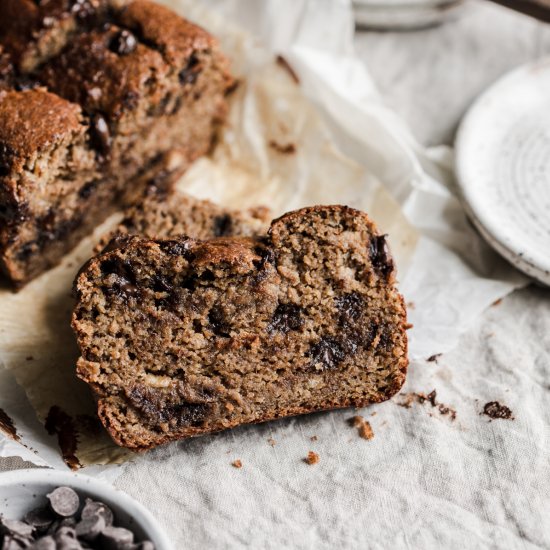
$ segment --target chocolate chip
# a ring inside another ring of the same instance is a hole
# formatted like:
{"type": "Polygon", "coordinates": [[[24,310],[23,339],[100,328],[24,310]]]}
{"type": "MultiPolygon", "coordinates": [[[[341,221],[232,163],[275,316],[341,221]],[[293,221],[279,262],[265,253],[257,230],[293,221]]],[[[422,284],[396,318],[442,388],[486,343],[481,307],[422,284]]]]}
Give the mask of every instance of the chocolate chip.
{"type": "Polygon", "coordinates": [[[18,76],[14,84],[15,91],[22,91],[31,90],[36,88],[40,86],[40,84],[38,81],[27,75],[21,75],[23,76],[18,76]]]}
{"type": "Polygon", "coordinates": [[[372,237],[369,244],[369,255],[373,266],[376,271],[387,278],[393,271],[394,265],[386,240],[386,234],[372,237]]]}
{"type": "Polygon", "coordinates": [[[39,532],[46,531],[55,519],[55,516],[49,508],[38,508],[28,512],[24,517],[24,521],[33,527],[39,532]]]}
{"type": "Polygon", "coordinates": [[[84,199],[88,199],[93,193],[96,189],[99,183],[99,180],[92,180],[84,185],[78,192],[79,197],[84,199]]]}
{"type": "Polygon", "coordinates": [[[49,500],[51,509],[59,516],[64,517],[68,517],[74,515],[78,510],[80,503],[79,497],[75,491],[68,487],[58,487],[46,496],[49,500]]]}
{"type": "Polygon", "coordinates": [[[213,233],[215,237],[228,236],[232,234],[232,230],[233,222],[231,215],[225,214],[214,217],[213,222],[213,233]]]}
{"type": "Polygon", "coordinates": [[[116,256],[102,262],[101,267],[102,272],[105,276],[106,285],[103,289],[107,294],[129,298],[140,294],[140,289],[131,265],[126,261],[116,256]]]}
{"type": "Polygon", "coordinates": [[[84,519],[98,515],[103,516],[106,526],[112,525],[114,517],[112,510],[108,506],[101,502],[94,501],[91,499],[87,498],[83,509],[81,514],[81,518],[84,519]]]}
{"type": "Polygon", "coordinates": [[[126,30],[121,30],[113,36],[109,44],[109,49],[113,52],[119,55],[127,55],[131,53],[136,50],[138,43],[134,35],[130,31],[126,30]]]}
{"type": "Polygon", "coordinates": [[[199,60],[194,53],[189,58],[187,65],[180,71],[178,76],[181,84],[191,84],[195,83],[198,77],[200,70],[199,60]]]}
{"type": "Polygon", "coordinates": [[[8,519],[6,518],[0,518],[0,526],[1,532],[6,535],[14,537],[27,538],[31,536],[34,530],[34,528],[26,523],[21,521],[8,519]]]}
{"type": "Polygon", "coordinates": [[[294,304],[279,304],[275,311],[271,322],[267,328],[268,333],[279,332],[285,334],[290,331],[300,329],[303,325],[304,320],[301,316],[302,311],[300,307],[294,304]]]}
{"type": "Polygon", "coordinates": [[[185,241],[171,240],[165,240],[158,243],[161,250],[167,254],[174,256],[181,256],[185,258],[189,257],[189,249],[190,247],[189,242],[185,241]]]}
{"type": "Polygon", "coordinates": [[[341,314],[341,324],[351,320],[355,321],[359,318],[362,312],[365,308],[364,298],[358,292],[352,292],[339,297],[335,301],[337,307],[341,314]]]}
{"type": "Polygon", "coordinates": [[[230,328],[225,317],[223,310],[217,306],[213,306],[208,315],[208,319],[210,326],[211,330],[218,336],[225,337],[230,337],[230,328]]]}
{"type": "Polygon", "coordinates": [[[156,292],[165,292],[165,293],[173,291],[173,285],[169,283],[165,277],[159,274],[155,274],[151,279],[151,288],[156,292]]]}
{"type": "Polygon", "coordinates": [[[107,156],[110,152],[112,141],[109,127],[105,118],[100,114],[95,114],[92,118],[90,131],[92,146],[102,154],[102,155],[107,156]]]}
{"type": "Polygon", "coordinates": [[[47,536],[43,537],[32,544],[29,548],[29,550],[58,550],[54,538],[51,536],[47,536]]]}
{"type": "Polygon", "coordinates": [[[25,547],[21,545],[16,538],[15,538],[8,535],[4,537],[4,538],[2,546],[2,550],[20,550],[25,547]]]}
{"type": "Polygon", "coordinates": [[[76,536],[85,540],[90,541],[98,537],[101,532],[107,527],[104,516],[97,512],[95,515],[89,515],[88,517],[82,518],[80,522],[76,524],[75,530],[76,536]]]}
{"type": "Polygon", "coordinates": [[[124,550],[129,545],[133,543],[134,536],[132,532],[125,528],[109,526],[104,529],[99,538],[101,544],[101,548],[105,550],[124,550]]]}
{"type": "Polygon", "coordinates": [[[342,344],[343,343],[332,337],[322,337],[317,343],[313,344],[308,354],[311,359],[311,364],[315,366],[316,365],[321,364],[323,368],[327,368],[328,369],[337,367],[344,359],[346,355],[342,344]]]}

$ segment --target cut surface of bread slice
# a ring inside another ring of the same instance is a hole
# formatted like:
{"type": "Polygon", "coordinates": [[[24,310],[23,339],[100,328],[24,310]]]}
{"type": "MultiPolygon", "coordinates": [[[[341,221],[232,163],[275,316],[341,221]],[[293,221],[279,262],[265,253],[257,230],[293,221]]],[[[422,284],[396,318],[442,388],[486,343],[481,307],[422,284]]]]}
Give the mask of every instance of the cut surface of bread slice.
{"type": "Polygon", "coordinates": [[[118,229],[119,234],[141,235],[149,238],[186,236],[201,240],[217,237],[242,236],[257,236],[266,234],[271,217],[269,209],[265,207],[259,207],[242,210],[225,208],[211,201],[196,198],[176,189],[158,190],[153,186],[149,186],[146,198],[126,210],[124,219],[118,229]]]}
{"type": "Polygon", "coordinates": [[[173,440],[223,430],[234,426],[327,409],[362,406],[386,400],[399,390],[405,379],[407,364],[406,309],[395,285],[394,265],[384,240],[366,214],[343,206],[318,206],[295,211],[273,221],[266,238],[224,237],[203,241],[183,238],[155,240],[128,236],[124,242],[87,262],[75,281],[77,301],[72,320],[81,352],[77,374],[91,386],[97,398],[99,417],[116,443],[139,451],[173,440]]]}

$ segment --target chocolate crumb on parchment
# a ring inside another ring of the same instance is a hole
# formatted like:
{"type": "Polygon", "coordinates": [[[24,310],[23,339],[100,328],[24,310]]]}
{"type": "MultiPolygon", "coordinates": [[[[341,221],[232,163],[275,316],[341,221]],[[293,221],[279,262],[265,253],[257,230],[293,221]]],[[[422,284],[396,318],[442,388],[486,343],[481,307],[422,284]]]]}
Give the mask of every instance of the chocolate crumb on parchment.
{"type": "Polygon", "coordinates": [[[427,358],[427,362],[436,362],[437,364],[437,359],[443,354],[439,353],[437,354],[431,355],[431,356],[427,358]]]}
{"type": "Polygon", "coordinates": [[[479,413],[489,417],[492,419],[497,419],[514,420],[513,414],[510,408],[506,406],[501,404],[497,401],[493,401],[485,404],[482,413],[479,413]]]}
{"type": "Polygon", "coordinates": [[[15,441],[19,441],[20,439],[13,421],[6,412],[2,409],[0,409],[0,430],[7,436],[15,441]]]}
{"type": "Polygon", "coordinates": [[[312,451],[309,451],[307,457],[303,459],[306,464],[311,465],[317,464],[320,460],[320,458],[318,454],[312,451]]]}
{"type": "Polygon", "coordinates": [[[295,84],[299,85],[300,84],[300,80],[296,72],[295,71],[285,58],[281,55],[277,55],[276,60],[277,64],[286,71],[295,83],[295,84]]]}
{"type": "Polygon", "coordinates": [[[238,459],[231,463],[232,466],[238,469],[242,468],[242,461],[238,459]]]}
{"type": "Polygon", "coordinates": [[[269,140],[269,146],[273,149],[279,153],[284,154],[294,154],[296,151],[296,146],[294,143],[290,143],[282,144],[274,140],[269,140]]]}
{"type": "Polygon", "coordinates": [[[421,392],[411,392],[407,394],[402,394],[402,401],[396,401],[397,405],[409,409],[415,403],[423,404],[427,402],[434,408],[436,408],[442,416],[448,416],[452,422],[455,420],[457,415],[456,411],[452,408],[442,403],[439,403],[436,398],[437,394],[435,389],[428,394],[421,392]]]}
{"type": "Polygon", "coordinates": [[[359,436],[360,437],[367,440],[370,440],[374,438],[374,432],[370,423],[361,416],[357,415],[347,420],[351,427],[356,428],[359,436]]]}
{"type": "Polygon", "coordinates": [[[318,436],[316,435],[314,435],[310,437],[310,439],[312,442],[316,442],[318,440],[318,436]]]}
{"type": "Polygon", "coordinates": [[[64,461],[72,470],[76,470],[82,467],[76,455],[77,445],[78,443],[75,426],[73,419],[59,407],[54,405],[50,409],[46,418],[45,428],[49,435],[57,435],[58,444],[61,450],[62,456],[64,461]]]}

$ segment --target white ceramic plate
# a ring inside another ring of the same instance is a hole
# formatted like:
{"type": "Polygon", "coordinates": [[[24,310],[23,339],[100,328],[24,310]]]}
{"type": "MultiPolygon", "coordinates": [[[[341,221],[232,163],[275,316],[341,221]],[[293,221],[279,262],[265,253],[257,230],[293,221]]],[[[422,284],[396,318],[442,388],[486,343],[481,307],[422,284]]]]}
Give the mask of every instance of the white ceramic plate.
{"type": "Polygon", "coordinates": [[[0,515],[13,519],[21,519],[29,510],[47,504],[45,495],[53,489],[59,486],[68,486],[74,489],[82,498],[89,497],[107,504],[114,512],[116,525],[130,529],[135,533],[137,540],[152,540],[156,550],[174,550],[165,533],[148,510],[125,493],[104,482],[88,476],[62,471],[46,469],[24,469],[0,473],[0,515]]]}
{"type": "Polygon", "coordinates": [[[519,269],[546,285],[550,285],[550,58],[520,67],[499,80],[476,101],[461,123],[456,140],[456,173],[466,209],[471,219],[488,242],[502,255],[519,269]]]}
{"type": "Polygon", "coordinates": [[[353,0],[356,23],[361,27],[375,29],[411,29],[427,27],[442,23],[458,15],[460,10],[456,9],[464,6],[464,0],[353,0]]]}

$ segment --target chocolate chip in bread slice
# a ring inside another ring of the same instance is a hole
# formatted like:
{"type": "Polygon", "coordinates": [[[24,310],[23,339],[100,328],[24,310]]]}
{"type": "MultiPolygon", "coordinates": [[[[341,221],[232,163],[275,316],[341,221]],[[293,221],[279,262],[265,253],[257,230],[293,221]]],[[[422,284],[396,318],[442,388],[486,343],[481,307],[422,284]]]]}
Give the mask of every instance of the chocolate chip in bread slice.
{"type": "Polygon", "coordinates": [[[345,407],[359,407],[386,400],[399,390],[405,379],[407,364],[406,312],[403,299],[396,289],[394,264],[384,240],[366,214],[343,206],[317,206],[292,212],[272,222],[266,238],[224,237],[202,241],[184,238],[158,239],[130,237],[120,245],[90,260],[75,280],[77,301],[72,320],[81,353],[77,368],[78,375],[90,385],[97,397],[98,415],[116,443],[139,451],[177,439],[298,414],[345,407]]]}

